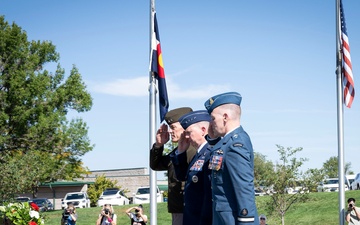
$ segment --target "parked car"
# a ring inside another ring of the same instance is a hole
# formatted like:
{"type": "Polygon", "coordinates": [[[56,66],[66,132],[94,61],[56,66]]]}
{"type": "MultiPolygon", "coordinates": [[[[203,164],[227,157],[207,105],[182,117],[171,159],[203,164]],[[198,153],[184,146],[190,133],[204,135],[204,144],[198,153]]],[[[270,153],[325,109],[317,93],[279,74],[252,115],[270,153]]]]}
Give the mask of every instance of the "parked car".
{"type": "Polygon", "coordinates": [[[290,187],[285,188],[285,193],[290,194],[294,194],[301,193],[301,194],[305,193],[309,193],[309,188],[307,188],[305,182],[300,180],[296,180],[298,181],[291,182],[289,186],[290,187]]]}
{"type": "MultiPolygon", "coordinates": [[[[317,191],[320,192],[328,192],[339,191],[339,179],[337,178],[327,178],[329,179],[325,179],[325,181],[321,182],[319,186],[317,187],[317,191]]],[[[345,185],[345,191],[349,190],[347,180],[345,177],[344,187],[345,185]]]]}
{"type": "Polygon", "coordinates": [[[127,205],[129,204],[129,200],[119,188],[109,188],[111,189],[107,189],[102,193],[97,202],[97,206],[101,207],[106,204],[117,205],[127,205]]]}
{"type": "Polygon", "coordinates": [[[16,197],[15,200],[17,202],[29,202],[31,199],[28,197],[16,197]]]}
{"type": "Polygon", "coordinates": [[[82,208],[89,208],[90,206],[90,200],[86,192],[73,192],[71,193],[67,193],[63,199],[61,201],[61,205],[62,209],[68,208],[67,207],[67,205],[71,203],[75,206],[73,207],[82,208]]]}
{"type": "Polygon", "coordinates": [[[287,194],[292,194],[301,193],[301,194],[305,193],[309,193],[309,189],[303,186],[297,186],[293,187],[289,187],[285,189],[285,190],[287,194]]]}
{"type": "MultiPolygon", "coordinates": [[[[134,192],[133,202],[131,203],[136,204],[150,203],[150,187],[139,187],[136,192],[135,194],[134,192]]],[[[158,187],[156,187],[157,192],[156,194],[157,198],[157,202],[162,202],[163,200],[163,195],[160,191],[158,187]]]]}
{"type": "Polygon", "coordinates": [[[360,189],[360,173],[356,174],[356,175],[353,182],[352,181],[351,188],[352,190],[356,190],[360,189]]]}
{"type": "Polygon", "coordinates": [[[39,206],[41,212],[42,211],[47,211],[54,210],[53,204],[51,203],[49,199],[45,198],[37,198],[30,201],[31,202],[32,202],[39,206]]]}
{"type": "Polygon", "coordinates": [[[349,189],[352,190],[354,190],[352,188],[352,184],[356,176],[355,174],[350,174],[352,175],[346,175],[346,178],[349,185],[349,189]]]}
{"type": "Polygon", "coordinates": [[[263,196],[267,194],[261,189],[259,188],[254,188],[255,194],[255,196],[263,196]]]}

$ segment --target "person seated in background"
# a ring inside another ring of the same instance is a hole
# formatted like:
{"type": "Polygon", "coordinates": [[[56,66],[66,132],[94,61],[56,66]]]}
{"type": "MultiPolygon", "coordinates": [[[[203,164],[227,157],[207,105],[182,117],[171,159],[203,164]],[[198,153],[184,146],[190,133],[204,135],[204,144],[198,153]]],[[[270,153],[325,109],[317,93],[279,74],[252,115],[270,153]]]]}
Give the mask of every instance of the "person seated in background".
{"type": "Polygon", "coordinates": [[[68,204],[67,208],[64,211],[62,215],[61,224],[62,225],[75,225],[77,220],[78,216],[76,213],[76,210],[73,204],[68,204]]]}
{"type": "Polygon", "coordinates": [[[139,206],[135,207],[128,208],[126,211],[126,213],[129,217],[131,220],[131,225],[145,225],[147,223],[148,219],[146,215],[144,215],[143,208],[144,207],[140,204],[139,206]],[[134,210],[134,212],[131,211],[134,210]]]}
{"type": "Polygon", "coordinates": [[[102,209],[97,220],[96,225],[116,225],[117,221],[117,216],[114,212],[114,210],[111,204],[105,204],[102,209]]]}

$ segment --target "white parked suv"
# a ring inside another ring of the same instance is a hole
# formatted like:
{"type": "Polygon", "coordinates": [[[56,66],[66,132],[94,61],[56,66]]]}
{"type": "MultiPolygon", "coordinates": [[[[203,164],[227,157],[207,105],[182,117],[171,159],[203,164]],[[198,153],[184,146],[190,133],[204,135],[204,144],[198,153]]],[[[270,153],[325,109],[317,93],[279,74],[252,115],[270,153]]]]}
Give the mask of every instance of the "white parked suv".
{"type": "MultiPolygon", "coordinates": [[[[317,191],[320,192],[335,192],[339,191],[339,179],[337,178],[329,178],[327,179],[326,179],[322,182],[320,184],[317,188],[317,191]]],[[[345,187],[345,191],[349,190],[349,188],[348,183],[346,177],[345,179],[344,184],[345,187]]]]}
{"type": "Polygon", "coordinates": [[[61,205],[62,209],[68,208],[67,207],[67,205],[71,203],[75,206],[73,207],[82,208],[89,208],[90,206],[90,200],[86,192],[73,192],[71,193],[67,193],[63,199],[62,198],[61,205]]]}
{"type": "MultiPolygon", "coordinates": [[[[146,186],[148,187],[139,187],[136,192],[135,194],[134,192],[133,202],[131,203],[135,204],[150,203],[150,187],[146,186]]],[[[163,195],[160,191],[158,187],[156,187],[157,191],[156,195],[157,197],[157,202],[163,202],[163,195]]]]}

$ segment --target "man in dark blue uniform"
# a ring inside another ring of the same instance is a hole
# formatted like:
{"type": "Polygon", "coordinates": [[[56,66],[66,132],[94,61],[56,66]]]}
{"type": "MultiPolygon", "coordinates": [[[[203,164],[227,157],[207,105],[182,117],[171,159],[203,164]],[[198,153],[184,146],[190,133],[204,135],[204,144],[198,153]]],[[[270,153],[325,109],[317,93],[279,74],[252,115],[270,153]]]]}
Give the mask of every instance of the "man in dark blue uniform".
{"type": "Polygon", "coordinates": [[[259,221],[255,202],[254,183],[254,158],[252,144],[250,138],[243,128],[240,124],[241,109],[240,105],[242,98],[240,94],[236,92],[229,92],[214,96],[207,100],[204,105],[211,117],[210,128],[216,137],[223,137],[213,146],[209,166],[212,171],[212,181],[211,185],[212,189],[213,207],[213,225],[258,225],[259,221]]]}
{"type": "Polygon", "coordinates": [[[183,225],[212,225],[212,212],[211,189],[211,172],[208,168],[210,156],[210,148],[205,138],[208,132],[210,117],[206,110],[199,110],[187,114],[180,118],[179,121],[185,131],[180,139],[177,151],[171,154],[171,158],[174,166],[176,175],[179,180],[185,181],[184,196],[184,218],[183,225]],[[186,150],[190,145],[197,149],[197,153],[193,158],[189,164],[186,163],[186,150]]]}

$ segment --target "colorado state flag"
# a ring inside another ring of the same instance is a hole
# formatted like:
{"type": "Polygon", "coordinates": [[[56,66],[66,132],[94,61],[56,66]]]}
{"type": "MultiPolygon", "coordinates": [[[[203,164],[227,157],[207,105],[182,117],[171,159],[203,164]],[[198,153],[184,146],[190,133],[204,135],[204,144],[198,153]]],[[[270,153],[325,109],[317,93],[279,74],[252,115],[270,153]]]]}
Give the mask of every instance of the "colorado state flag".
{"type": "Polygon", "coordinates": [[[155,77],[158,81],[159,101],[160,120],[163,121],[165,117],[165,115],[168,111],[169,105],[166,85],[164,69],[161,50],[159,32],[157,23],[156,14],[157,13],[153,12],[154,26],[153,32],[151,36],[151,44],[150,67],[150,71],[154,73],[155,77]]]}

